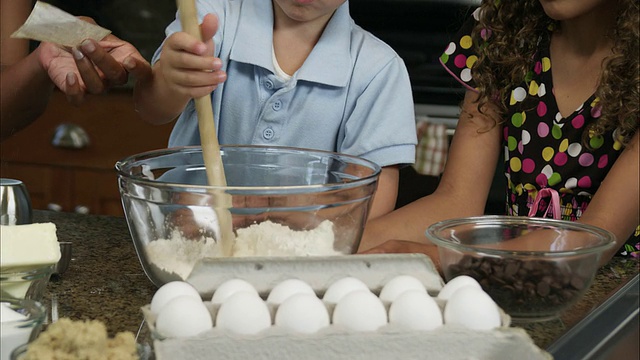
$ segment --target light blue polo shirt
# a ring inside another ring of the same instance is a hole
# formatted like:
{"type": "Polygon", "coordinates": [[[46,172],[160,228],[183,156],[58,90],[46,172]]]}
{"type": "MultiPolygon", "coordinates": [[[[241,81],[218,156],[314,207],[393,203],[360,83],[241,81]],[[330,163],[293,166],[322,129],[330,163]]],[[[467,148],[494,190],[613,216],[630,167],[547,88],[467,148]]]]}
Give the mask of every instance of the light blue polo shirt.
{"type": "MultiPolygon", "coordinates": [[[[272,0],[198,0],[197,4],[199,20],[209,13],[216,13],[219,19],[219,28],[214,38],[216,46],[215,55],[221,59],[228,78],[211,94],[219,144],[247,144],[303,147],[337,152],[359,156],[375,162],[382,166],[414,163],[417,140],[411,87],[405,64],[392,48],[355,24],[350,16],[347,2],[337,9],[316,45],[300,69],[286,82],[276,75],[272,58],[273,20],[272,0]]],[[[176,123],[169,139],[169,147],[200,144],[195,103],[190,101],[176,123]]],[[[167,36],[182,29],[177,19],[166,28],[167,36]]],[[[154,64],[160,57],[160,46],[153,58],[154,64]]]]}

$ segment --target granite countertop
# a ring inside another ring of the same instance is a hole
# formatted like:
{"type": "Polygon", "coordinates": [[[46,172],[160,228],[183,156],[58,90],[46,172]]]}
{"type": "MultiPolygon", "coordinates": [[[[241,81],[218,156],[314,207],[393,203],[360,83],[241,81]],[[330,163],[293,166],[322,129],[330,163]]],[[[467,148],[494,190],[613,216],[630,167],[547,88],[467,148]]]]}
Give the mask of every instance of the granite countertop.
{"type": "Polygon", "coordinates": [[[83,319],[96,319],[105,323],[111,336],[122,331],[130,331],[136,334],[143,320],[140,308],[149,303],[157,288],[145,275],[136,254],[125,219],[121,217],[86,215],[34,210],[33,222],[52,222],[56,224],[58,240],[72,242],[72,258],[68,269],[61,275],[53,275],[44,295],[43,302],[49,311],[49,321],[64,317],[76,320],[83,319]]]}
{"type": "MultiPolygon", "coordinates": [[[[141,326],[143,318],[140,308],[150,302],[156,288],[145,275],[136,254],[125,219],[121,217],[116,217],[53,212],[35,210],[34,215],[34,222],[54,222],[57,226],[58,241],[69,241],[73,243],[72,258],[70,265],[66,272],[60,276],[54,276],[48,286],[43,301],[49,310],[49,321],[64,317],[75,319],[96,319],[105,323],[111,336],[122,331],[129,331],[137,334],[141,326]]],[[[614,258],[609,264],[601,268],[585,296],[559,319],[546,322],[522,325],[539,347],[546,348],[600,304],[628,280],[638,273],[638,261],[619,258],[614,258]]]]}

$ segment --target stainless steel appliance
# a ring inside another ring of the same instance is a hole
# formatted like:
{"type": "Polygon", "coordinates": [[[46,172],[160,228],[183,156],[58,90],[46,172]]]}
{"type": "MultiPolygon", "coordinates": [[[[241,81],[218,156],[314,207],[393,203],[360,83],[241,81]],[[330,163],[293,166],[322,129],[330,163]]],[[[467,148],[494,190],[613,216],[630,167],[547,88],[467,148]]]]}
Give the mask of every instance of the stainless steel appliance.
{"type": "Polygon", "coordinates": [[[24,183],[20,180],[5,178],[0,178],[0,225],[13,225],[30,224],[32,221],[32,207],[29,193],[24,183]]]}

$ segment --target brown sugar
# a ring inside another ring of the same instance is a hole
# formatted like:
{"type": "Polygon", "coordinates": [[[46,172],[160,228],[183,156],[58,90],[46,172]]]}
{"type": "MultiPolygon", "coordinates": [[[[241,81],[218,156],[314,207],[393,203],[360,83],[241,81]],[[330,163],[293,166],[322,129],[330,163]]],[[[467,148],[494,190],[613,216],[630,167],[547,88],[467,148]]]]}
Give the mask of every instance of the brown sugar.
{"type": "Polygon", "coordinates": [[[74,360],[78,359],[93,360],[139,360],[134,335],[130,332],[122,332],[117,334],[112,338],[108,338],[106,326],[98,320],[74,321],[66,318],[62,318],[48,327],[39,337],[29,344],[27,351],[21,360],[74,360]]]}

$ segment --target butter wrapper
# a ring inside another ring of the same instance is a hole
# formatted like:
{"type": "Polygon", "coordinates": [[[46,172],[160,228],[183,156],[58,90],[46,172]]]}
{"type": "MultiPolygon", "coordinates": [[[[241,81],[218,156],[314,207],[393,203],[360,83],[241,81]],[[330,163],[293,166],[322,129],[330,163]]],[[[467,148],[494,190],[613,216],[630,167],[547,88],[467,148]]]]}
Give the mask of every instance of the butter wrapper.
{"type": "Polygon", "coordinates": [[[111,31],[97,25],[86,22],[52,5],[39,1],[37,1],[30,15],[23,25],[10,36],[13,38],[21,38],[54,43],[65,46],[72,47],[76,47],[86,39],[92,39],[99,41],[111,33],[111,31]]]}

